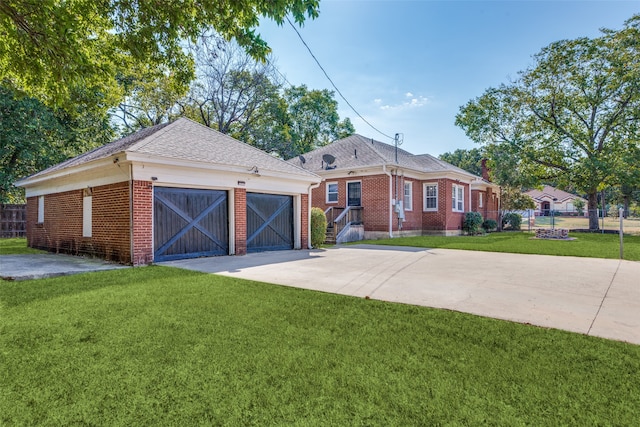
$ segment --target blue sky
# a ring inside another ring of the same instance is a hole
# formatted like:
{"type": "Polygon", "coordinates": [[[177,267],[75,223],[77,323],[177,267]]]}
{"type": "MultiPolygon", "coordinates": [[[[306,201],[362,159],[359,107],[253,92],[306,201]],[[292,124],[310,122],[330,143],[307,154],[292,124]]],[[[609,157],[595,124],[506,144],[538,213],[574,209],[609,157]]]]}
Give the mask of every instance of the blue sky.
{"type": "MultiPolygon", "coordinates": [[[[640,13],[640,1],[440,1],[320,0],[320,18],[308,21],[298,30],[326,71],[345,97],[366,120],[387,135],[402,133],[404,137],[402,148],[415,154],[427,153],[437,155],[460,148],[467,149],[477,146],[454,123],[459,108],[470,100],[482,95],[486,89],[508,82],[533,63],[532,56],[553,41],[583,37],[598,37],[600,28],[620,29],[633,14],[640,13]]],[[[272,49],[277,67],[292,85],[306,84],[310,89],[333,89],[292,28],[286,22],[282,27],[265,20],[257,30],[272,49]]],[[[359,134],[389,143],[393,141],[378,133],[358,117],[336,93],[341,117],[349,117],[359,134]]]]}

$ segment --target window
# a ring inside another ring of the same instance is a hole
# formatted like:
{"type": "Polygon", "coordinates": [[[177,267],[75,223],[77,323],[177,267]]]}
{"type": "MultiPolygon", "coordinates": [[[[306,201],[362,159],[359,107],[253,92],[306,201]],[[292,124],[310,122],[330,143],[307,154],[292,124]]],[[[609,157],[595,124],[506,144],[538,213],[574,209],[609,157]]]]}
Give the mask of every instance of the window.
{"type": "Polygon", "coordinates": [[[438,188],[437,184],[424,184],[424,211],[438,211],[438,188]]]}
{"type": "Polygon", "coordinates": [[[37,222],[40,223],[44,223],[44,196],[39,196],[38,199],[38,217],[37,222]]]}
{"type": "Polygon", "coordinates": [[[456,212],[464,212],[464,187],[460,185],[455,185],[454,183],[452,194],[452,210],[456,212]]]}
{"type": "Polygon", "coordinates": [[[83,226],[82,237],[92,237],[92,196],[83,196],[83,226]]]}
{"type": "Polygon", "coordinates": [[[478,204],[479,208],[483,208],[483,193],[481,192],[479,193],[479,197],[478,204]]]}
{"type": "Polygon", "coordinates": [[[327,191],[326,197],[327,203],[337,203],[338,201],[338,183],[336,182],[329,182],[326,187],[327,191]]]}
{"type": "Polygon", "coordinates": [[[412,210],[412,182],[405,182],[404,185],[404,209],[410,211],[412,210]]]}

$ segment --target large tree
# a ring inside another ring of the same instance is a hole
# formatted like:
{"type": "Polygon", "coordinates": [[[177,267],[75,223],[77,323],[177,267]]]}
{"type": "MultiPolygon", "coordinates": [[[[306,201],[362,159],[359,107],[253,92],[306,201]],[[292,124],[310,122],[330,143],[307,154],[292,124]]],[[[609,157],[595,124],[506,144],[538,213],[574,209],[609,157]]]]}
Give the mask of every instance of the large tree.
{"type": "Polygon", "coordinates": [[[12,89],[0,86],[0,203],[23,203],[23,191],[13,186],[14,182],[104,143],[111,139],[113,134],[107,115],[100,115],[88,112],[81,116],[72,117],[59,110],[53,111],[35,99],[16,95],[12,89]]]}
{"type": "Polygon", "coordinates": [[[228,0],[210,1],[188,0],[179,1],[101,0],[0,0],[0,81],[5,80],[15,88],[39,99],[50,106],[73,105],[72,90],[78,86],[92,88],[95,96],[94,104],[108,103],[108,107],[116,105],[121,95],[116,79],[119,73],[137,63],[142,63],[166,66],[171,72],[187,81],[192,77],[192,62],[182,47],[185,40],[193,40],[205,30],[213,28],[227,40],[234,39],[256,58],[265,58],[270,49],[255,31],[262,16],[282,23],[287,14],[291,14],[297,23],[302,23],[307,17],[314,18],[318,15],[319,0],[228,0]]]}
{"type": "Polygon", "coordinates": [[[322,90],[309,90],[305,85],[288,87],[284,92],[284,99],[288,107],[289,125],[291,141],[289,152],[283,153],[286,159],[312,150],[327,144],[336,139],[343,138],[354,133],[355,129],[348,117],[341,121],[337,110],[338,104],[334,97],[334,92],[326,89],[322,90]]]}
{"type": "Polygon", "coordinates": [[[534,65],[522,72],[516,82],[489,89],[480,97],[463,106],[456,118],[456,122],[474,141],[488,145],[495,151],[510,154],[515,168],[519,173],[543,180],[553,179],[561,188],[570,186],[587,195],[591,229],[598,229],[597,206],[597,192],[606,186],[621,184],[626,161],[637,157],[639,124],[640,116],[640,14],[627,21],[621,31],[604,30],[601,37],[558,41],[546,47],[534,57],[534,65]]]}
{"type": "Polygon", "coordinates": [[[482,176],[482,161],[485,156],[481,149],[474,148],[469,150],[461,149],[457,149],[452,152],[447,152],[440,155],[439,158],[453,165],[479,176],[482,176]]]}
{"type": "Polygon", "coordinates": [[[253,126],[253,122],[258,120],[258,111],[261,105],[278,97],[279,85],[276,78],[277,72],[271,60],[264,62],[257,61],[236,43],[223,41],[214,35],[202,36],[193,50],[196,61],[196,79],[193,83],[188,97],[180,102],[182,114],[226,134],[241,135],[253,126]]]}

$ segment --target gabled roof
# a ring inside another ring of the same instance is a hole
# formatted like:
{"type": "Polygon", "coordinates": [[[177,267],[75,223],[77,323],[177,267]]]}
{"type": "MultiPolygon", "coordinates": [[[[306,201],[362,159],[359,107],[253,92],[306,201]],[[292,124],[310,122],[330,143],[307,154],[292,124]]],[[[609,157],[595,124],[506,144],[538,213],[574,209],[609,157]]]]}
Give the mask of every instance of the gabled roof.
{"type": "Polygon", "coordinates": [[[251,167],[255,166],[261,171],[269,171],[318,179],[316,175],[297,166],[274,157],[254,147],[186,118],[180,118],[170,123],[166,123],[143,129],[135,133],[53,166],[31,176],[23,181],[82,165],[97,160],[108,158],[119,153],[131,153],[144,154],[165,159],[169,162],[176,159],[206,163],[242,167],[251,167]]]}
{"type": "Polygon", "coordinates": [[[300,156],[287,161],[316,173],[321,173],[326,170],[326,165],[323,161],[323,155],[328,154],[332,155],[337,160],[330,166],[335,166],[335,170],[359,168],[384,165],[405,167],[420,172],[454,172],[476,178],[477,176],[428,154],[415,155],[399,148],[397,150],[397,162],[396,158],[396,150],[395,146],[356,134],[355,134],[304,154],[304,164],[300,156]]]}
{"type": "Polygon", "coordinates": [[[557,201],[562,202],[569,200],[573,200],[581,197],[577,195],[569,193],[546,184],[542,190],[535,189],[524,192],[524,194],[528,195],[536,201],[550,200],[557,199],[557,201]]]}

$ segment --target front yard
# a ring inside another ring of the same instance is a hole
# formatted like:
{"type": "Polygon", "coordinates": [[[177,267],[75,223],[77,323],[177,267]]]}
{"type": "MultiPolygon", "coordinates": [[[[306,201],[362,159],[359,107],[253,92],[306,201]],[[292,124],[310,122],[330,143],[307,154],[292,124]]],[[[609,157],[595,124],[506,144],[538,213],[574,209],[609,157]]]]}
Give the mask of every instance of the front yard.
{"type": "Polygon", "coordinates": [[[321,293],[161,267],[146,267],[30,281],[0,282],[0,425],[442,425],[634,425],[640,417],[640,346],[447,311],[321,293]]]}
{"type": "MultiPolygon", "coordinates": [[[[566,256],[571,256],[619,259],[619,236],[614,234],[582,233],[569,233],[575,240],[566,241],[533,239],[533,233],[521,232],[502,232],[479,236],[458,236],[454,237],[434,236],[402,237],[379,240],[359,242],[357,243],[370,243],[384,245],[455,249],[497,252],[566,256]]],[[[624,260],[640,261],[640,236],[634,236],[624,235],[624,260]]]]}

